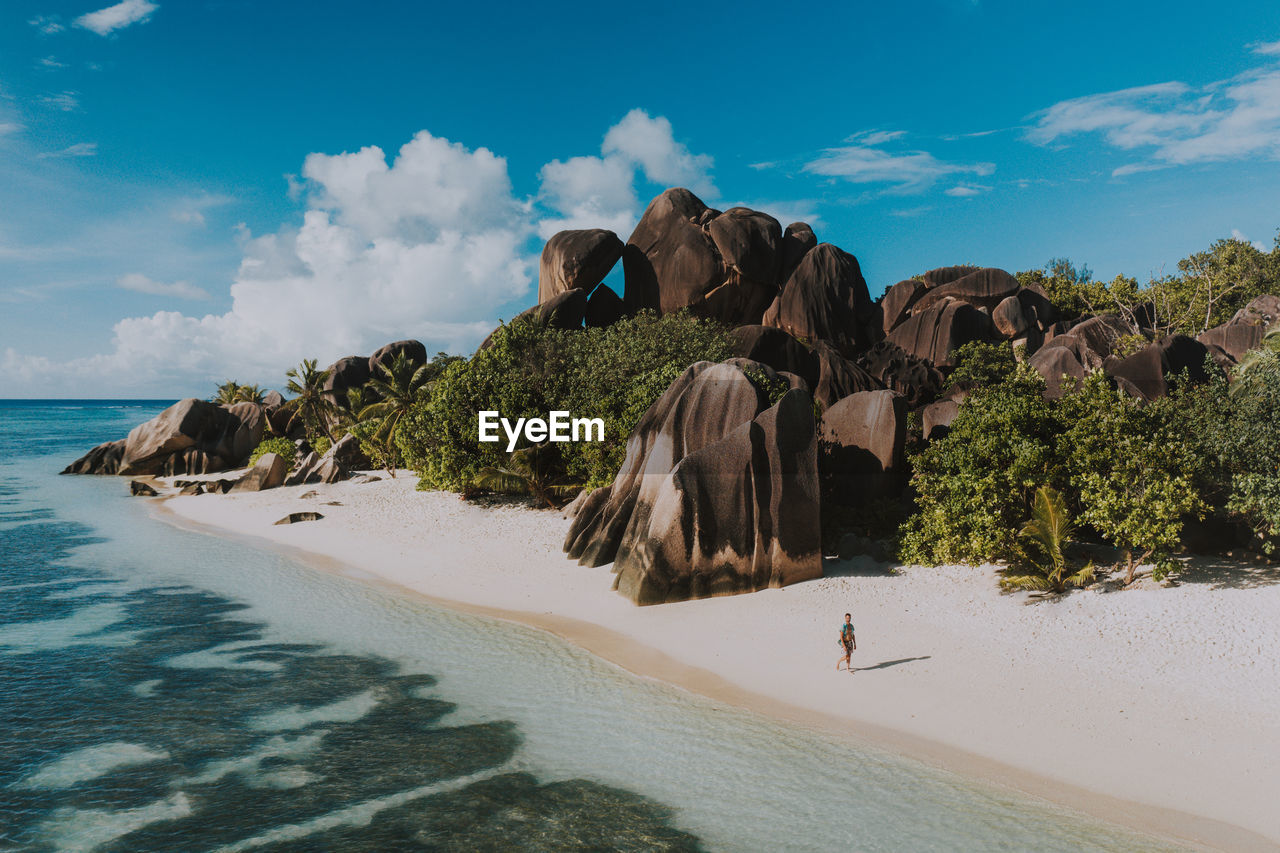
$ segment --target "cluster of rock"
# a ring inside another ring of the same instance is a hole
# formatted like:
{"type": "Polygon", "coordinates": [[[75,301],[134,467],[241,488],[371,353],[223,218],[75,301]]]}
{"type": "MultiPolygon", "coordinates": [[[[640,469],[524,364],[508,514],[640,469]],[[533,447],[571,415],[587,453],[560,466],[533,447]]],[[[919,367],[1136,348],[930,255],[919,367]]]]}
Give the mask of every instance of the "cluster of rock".
{"type": "Polygon", "coordinates": [[[134,428],[127,438],[99,445],[67,467],[62,473],[88,474],[153,475],[206,474],[241,467],[262,439],[268,415],[266,405],[249,402],[221,405],[190,397],[174,404],[151,420],[134,428]]]}
{"type": "Polygon", "coordinates": [[[1227,365],[1260,342],[1264,326],[1280,316],[1280,299],[1262,296],[1225,325],[1193,338],[1155,335],[1143,310],[1128,319],[1113,315],[1064,320],[1043,291],[1000,269],[965,266],[942,267],[894,285],[873,301],[854,255],[820,242],[805,222],[786,226],[759,210],[710,208],[688,190],[676,188],[655,197],[627,241],[602,229],[559,232],[547,242],[541,258],[538,305],[524,313],[563,329],[602,326],[644,308],[662,314],[683,310],[729,324],[737,358],[721,365],[695,364],[646,413],[627,445],[626,460],[613,484],[578,500],[564,550],[587,566],[614,562],[618,590],[642,604],[758,589],[820,574],[818,496],[848,504],[902,494],[907,415],[918,411],[926,440],[945,435],[970,388],[946,386],[958,349],[971,342],[1004,343],[1046,378],[1046,396],[1062,395],[1064,377],[1081,377],[1100,367],[1123,391],[1147,401],[1168,392],[1170,377],[1185,370],[1203,380],[1206,354],[1227,365]],[[753,370],[786,379],[792,390],[772,409],[747,377],[753,370]],[[819,403],[818,444],[811,454],[800,409],[819,403]],[[623,295],[602,283],[619,259],[623,262],[623,295]]]}

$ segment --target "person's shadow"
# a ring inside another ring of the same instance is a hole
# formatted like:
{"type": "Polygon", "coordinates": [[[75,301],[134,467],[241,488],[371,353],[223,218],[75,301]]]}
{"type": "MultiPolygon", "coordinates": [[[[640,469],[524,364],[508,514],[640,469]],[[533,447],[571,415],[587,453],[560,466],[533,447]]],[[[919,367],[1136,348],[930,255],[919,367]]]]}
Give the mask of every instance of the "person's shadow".
{"type": "Polygon", "coordinates": [[[852,671],[866,671],[883,669],[915,661],[932,659],[930,655],[925,656],[919,656],[881,662],[875,665],[864,667],[855,667],[852,671]]]}

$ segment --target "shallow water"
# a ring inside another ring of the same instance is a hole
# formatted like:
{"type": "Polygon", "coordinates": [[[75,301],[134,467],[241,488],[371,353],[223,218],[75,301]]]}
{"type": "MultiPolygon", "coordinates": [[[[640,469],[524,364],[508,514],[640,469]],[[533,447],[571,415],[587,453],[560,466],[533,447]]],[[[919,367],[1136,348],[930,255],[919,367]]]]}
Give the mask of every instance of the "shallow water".
{"type": "Polygon", "coordinates": [[[1156,850],[1176,848],[1018,794],[965,780],[901,758],[723,706],[631,675],[540,631],[442,609],[235,542],[171,527],[150,517],[149,501],[131,498],[119,478],[57,477],[54,472],[96,443],[118,437],[161,407],[17,406],[0,403],[0,825],[0,850],[483,850],[540,849],[717,850],[1156,850]]]}

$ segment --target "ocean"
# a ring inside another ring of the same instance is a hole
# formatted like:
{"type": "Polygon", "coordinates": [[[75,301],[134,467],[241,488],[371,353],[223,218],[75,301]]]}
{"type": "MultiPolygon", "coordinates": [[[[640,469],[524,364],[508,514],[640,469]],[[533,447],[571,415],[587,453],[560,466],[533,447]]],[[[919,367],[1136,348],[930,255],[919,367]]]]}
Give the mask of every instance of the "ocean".
{"type": "Polygon", "coordinates": [[[0,401],[0,851],[323,851],[696,850],[737,851],[1172,850],[1176,847],[1015,792],[959,777],[879,750],[745,712],[633,675],[541,631],[446,609],[303,565],[280,554],[177,527],[153,517],[153,502],[129,496],[124,478],[56,475],[61,468],[97,443],[118,438],[162,409],[168,401],[0,401]]]}

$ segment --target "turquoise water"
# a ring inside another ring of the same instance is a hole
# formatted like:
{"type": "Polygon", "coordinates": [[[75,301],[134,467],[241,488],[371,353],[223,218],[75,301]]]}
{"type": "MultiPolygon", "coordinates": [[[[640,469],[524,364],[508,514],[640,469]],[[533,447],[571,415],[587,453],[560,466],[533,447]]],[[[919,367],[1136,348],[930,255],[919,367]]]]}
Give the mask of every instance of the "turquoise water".
{"type": "Polygon", "coordinates": [[[714,703],[631,675],[541,632],[434,607],[226,540],[178,529],[151,518],[149,501],[130,498],[121,478],[57,477],[55,472],[95,443],[121,436],[164,404],[0,403],[0,850],[266,850],[277,851],[502,850],[1160,850],[1176,848],[1016,794],[714,703]]]}

